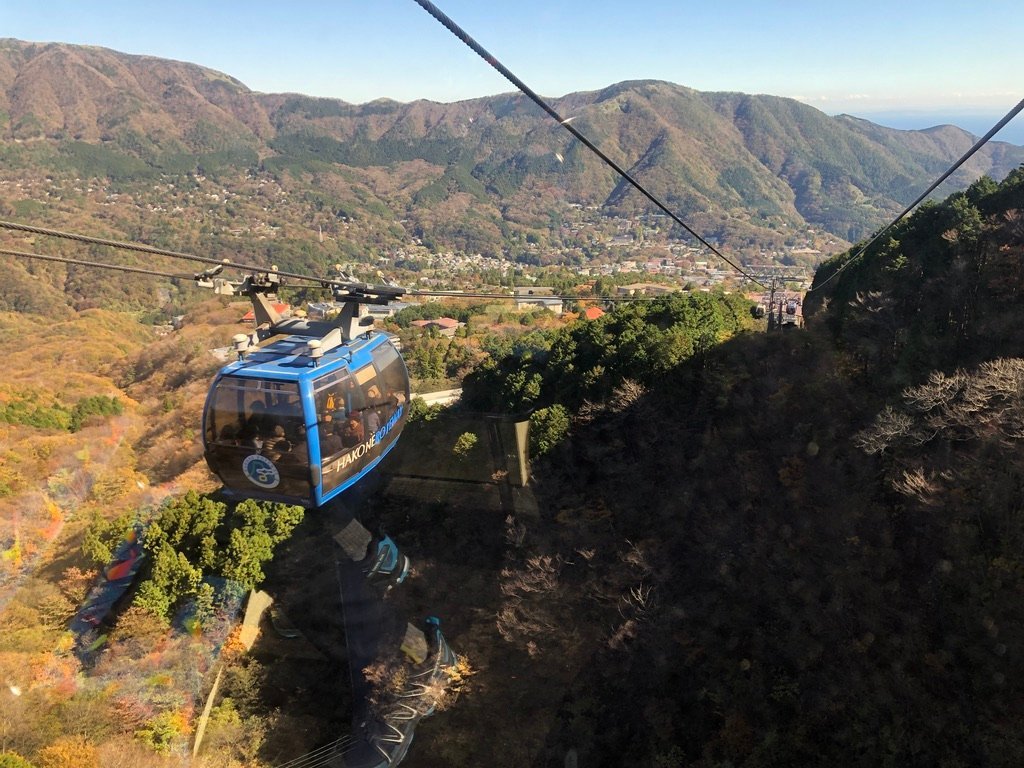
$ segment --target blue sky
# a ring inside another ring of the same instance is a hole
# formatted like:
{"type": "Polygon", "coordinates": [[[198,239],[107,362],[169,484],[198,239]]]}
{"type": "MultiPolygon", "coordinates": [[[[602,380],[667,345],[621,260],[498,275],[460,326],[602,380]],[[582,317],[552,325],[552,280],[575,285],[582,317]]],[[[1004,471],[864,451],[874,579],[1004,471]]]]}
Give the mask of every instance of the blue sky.
{"type": "MultiPolygon", "coordinates": [[[[656,0],[490,0],[436,0],[438,6],[537,92],[552,97],[632,79],[667,80],[704,91],[723,90],[794,97],[831,114],[846,112],[907,129],[952,121],[980,134],[1024,97],[1024,47],[1018,38],[1024,26],[1024,1],[990,0],[983,4],[937,0],[786,1],[723,0],[717,3],[656,0]]],[[[178,2],[50,0],[0,0],[0,35],[25,40],[99,45],[122,51],[190,61],[228,73],[258,92],[300,92],[360,103],[383,97],[406,101],[422,98],[446,102],[511,91],[513,87],[411,0],[248,2],[182,0],[178,2]]],[[[1024,118],[1019,118],[997,138],[1024,143],[1024,118]]]]}

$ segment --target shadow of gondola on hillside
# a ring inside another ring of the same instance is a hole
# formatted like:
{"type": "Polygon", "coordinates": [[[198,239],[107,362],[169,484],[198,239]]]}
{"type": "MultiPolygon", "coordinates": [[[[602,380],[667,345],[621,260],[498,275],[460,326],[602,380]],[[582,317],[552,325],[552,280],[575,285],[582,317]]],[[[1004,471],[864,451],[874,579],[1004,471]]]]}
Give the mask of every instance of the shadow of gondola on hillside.
{"type": "MultiPolygon", "coordinates": [[[[323,661],[304,661],[264,655],[277,669],[265,687],[267,696],[289,720],[318,719],[313,737],[305,739],[271,733],[262,753],[271,762],[289,758],[350,732],[354,702],[366,698],[365,678],[349,665],[353,656],[365,665],[374,654],[397,649],[396,629],[408,621],[418,626],[427,615],[442,617],[445,634],[456,652],[476,655],[465,639],[493,632],[506,523],[513,497],[507,478],[505,441],[514,440],[514,428],[479,416],[454,415],[423,426],[409,428],[396,449],[374,473],[345,494],[339,503],[311,512],[269,566],[265,588],[307,642],[322,654],[323,661]],[[389,534],[412,561],[412,575],[380,600],[372,595],[362,595],[353,583],[352,566],[333,539],[354,517],[374,536],[389,534]],[[464,434],[472,434],[461,453],[453,452],[454,442],[464,434]],[[306,700],[294,700],[301,691],[306,700]],[[347,594],[343,608],[340,592],[347,594]]],[[[280,643],[275,641],[273,653],[281,654],[280,643]]],[[[423,724],[428,731],[440,726],[423,724]]]]}

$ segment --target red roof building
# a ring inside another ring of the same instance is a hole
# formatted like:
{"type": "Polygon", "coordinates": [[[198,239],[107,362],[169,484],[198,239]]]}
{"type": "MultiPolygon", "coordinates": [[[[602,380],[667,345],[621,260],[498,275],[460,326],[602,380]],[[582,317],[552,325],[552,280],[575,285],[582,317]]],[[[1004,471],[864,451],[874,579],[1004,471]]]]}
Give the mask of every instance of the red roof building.
{"type": "MultiPolygon", "coordinates": [[[[286,303],[276,302],[273,304],[273,308],[280,316],[287,316],[291,311],[290,305],[286,303]]],[[[250,309],[241,319],[240,322],[251,322],[255,320],[254,310],[250,309]]]]}

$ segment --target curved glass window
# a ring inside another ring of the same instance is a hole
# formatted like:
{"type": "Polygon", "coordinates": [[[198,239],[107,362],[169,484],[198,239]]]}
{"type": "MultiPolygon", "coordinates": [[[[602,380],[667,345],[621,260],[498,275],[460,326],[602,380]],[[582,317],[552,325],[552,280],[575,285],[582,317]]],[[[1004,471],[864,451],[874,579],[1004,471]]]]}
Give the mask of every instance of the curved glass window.
{"type": "Polygon", "coordinates": [[[371,361],[354,370],[341,370],[325,374],[314,381],[313,386],[317,417],[323,493],[327,494],[368,466],[397,438],[407,410],[404,406],[408,401],[408,379],[403,360],[389,343],[373,349],[371,361]]]}
{"type": "Polygon", "coordinates": [[[351,437],[344,434],[348,416],[357,406],[359,392],[346,368],[320,376],[313,383],[314,401],[317,413],[317,427],[320,446],[321,462],[325,463],[341,453],[346,444],[354,444],[351,437]]]}
{"type": "Polygon", "coordinates": [[[376,410],[379,425],[386,425],[400,408],[405,411],[404,406],[409,402],[409,384],[407,371],[403,359],[390,343],[379,346],[373,350],[372,356],[378,375],[368,394],[368,399],[376,410]]]}
{"type": "Polygon", "coordinates": [[[218,380],[208,402],[205,418],[207,462],[229,490],[245,495],[261,492],[273,495],[302,497],[302,501],[310,497],[309,456],[298,384],[291,382],[226,376],[218,380]]]}

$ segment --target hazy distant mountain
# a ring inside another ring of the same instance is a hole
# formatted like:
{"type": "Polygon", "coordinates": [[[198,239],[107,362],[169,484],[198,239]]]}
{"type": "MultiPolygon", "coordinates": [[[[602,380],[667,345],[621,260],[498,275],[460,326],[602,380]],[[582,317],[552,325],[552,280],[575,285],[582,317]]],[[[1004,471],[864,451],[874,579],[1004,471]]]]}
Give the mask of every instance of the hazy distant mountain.
{"type": "MultiPolygon", "coordinates": [[[[127,178],[164,173],[259,170],[302,178],[311,173],[321,178],[317,188],[336,188],[337,212],[406,221],[412,228],[471,247],[506,236],[509,228],[549,228],[552,214],[569,202],[633,211],[650,205],[525,98],[515,93],[443,105],[435,102],[347,104],[343,101],[284,94],[257,94],[227,75],[191,64],[59,43],[37,44],[0,39],[0,149],[10,161],[42,171],[52,168],[127,178]]],[[[553,106],[589,138],[685,217],[691,217],[707,231],[724,237],[811,225],[850,240],[860,237],[906,204],[975,141],[969,133],[949,125],[922,131],[898,131],[846,116],[834,118],[792,99],[731,93],[703,93],[665,82],[639,81],[554,99],[553,106]]],[[[984,173],[999,179],[1024,161],[1024,148],[993,141],[955,176],[961,188],[984,173]]]]}

